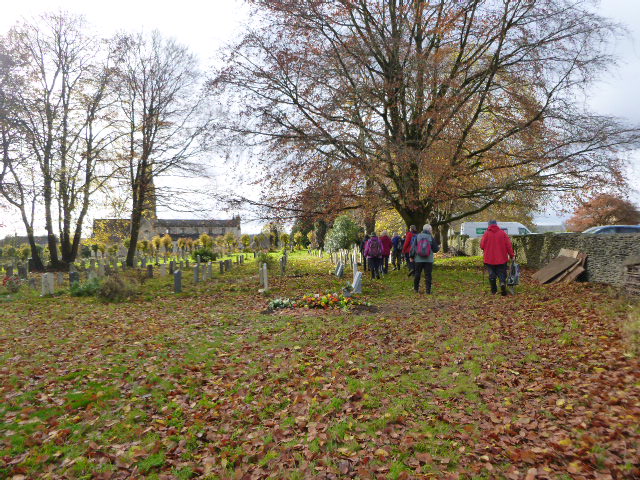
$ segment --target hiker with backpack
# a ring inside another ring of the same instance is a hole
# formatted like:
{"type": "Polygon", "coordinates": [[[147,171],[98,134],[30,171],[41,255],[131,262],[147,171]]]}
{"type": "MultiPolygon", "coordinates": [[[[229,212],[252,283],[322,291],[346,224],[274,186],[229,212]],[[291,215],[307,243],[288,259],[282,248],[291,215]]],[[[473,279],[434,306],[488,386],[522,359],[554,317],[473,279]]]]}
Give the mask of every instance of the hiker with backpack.
{"type": "Polygon", "coordinates": [[[414,271],[414,265],[413,260],[410,255],[411,251],[412,242],[413,238],[417,232],[417,229],[415,225],[411,225],[408,232],[406,234],[405,240],[402,252],[405,256],[405,260],[409,269],[408,276],[413,275],[414,271]]]}
{"type": "Polygon", "coordinates": [[[370,238],[369,235],[365,234],[364,238],[362,240],[359,245],[360,253],[362,257],[363,261],[363,269],[366,273],[367,269],[367,261],[365,253],[366,244],[367,244],[370,238]]]}
{"type": "Polygon", "coordinates": [[[387,231],[385,230],[379,238],[381,242],[383,247],[382,259],[383,263],[382,266],[382,270],[385,275],[388,274],[389,258],[391,254],[392,246],[393,246],[391,237],[389,236],[387,231]]]}
{"type": "Polygon", "coordinates": [[[392,260],[393,270],[400,270],[402,261],[402,249],[404,241],[402,237],[398,233],[394,233],[392,240],[392,260]]]}
{"type": "Polygon", "coordinates": [[[372,233],[364,248],[364,255],[366,258],[372,275],[372,279],[380,279],[380,274],[383,252],[383,247],[379,238],[377,237],[375,232],[372,233]]]}
{"type": "Polygon", "coordinates": [[[426,294],[431,294],[432,286],[432,273],[434,261],[434,254],[439,251],[440,246],[433,236],[431,224],[425,224],[422,232],[412,237],[412,241],[410,255],[413,259],[414,263],[414,291],[418,293],[422,273],[424,270],[425,280],[426,294]]]}
{"type": "Polygon", "coordinates": [[[500,280],[501,295],[506,297],[507,293],[506,283],[507,271],[507,264],[509,259],[513,259],[515,255],[511,241],[506,232],[499,228],[495,219],[488,222],[488,228],[485,232],[481,240],[480,247],[483,251],[484,263],[489,273],[489,279],[492,295],[498,292],[496,279],[500,280]]]}

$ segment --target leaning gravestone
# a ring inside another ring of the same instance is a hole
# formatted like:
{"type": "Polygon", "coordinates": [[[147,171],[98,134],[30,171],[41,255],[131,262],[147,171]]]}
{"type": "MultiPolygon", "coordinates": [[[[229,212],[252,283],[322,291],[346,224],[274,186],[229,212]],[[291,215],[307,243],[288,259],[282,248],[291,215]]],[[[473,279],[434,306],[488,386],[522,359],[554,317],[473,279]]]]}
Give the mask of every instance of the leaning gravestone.
{"type": "Polygon", "coordinates": [[[182,291],[182,272],[181,270],[177,270],[173,275],[174,275],[174,293],[181,293],[182,291]]]}
{"type": "Polygon", "coordinates": [[[344,264],[341,262],[340,261],[337,271],[336,276],[341,279],[344,275],[344,264]]]}
{"type": "Polygon", "coordinates": [[[352,285],[353,293],[360,294],[362,294],[362,272],[357,272],[354,278],[353,284],[352,285]]]}

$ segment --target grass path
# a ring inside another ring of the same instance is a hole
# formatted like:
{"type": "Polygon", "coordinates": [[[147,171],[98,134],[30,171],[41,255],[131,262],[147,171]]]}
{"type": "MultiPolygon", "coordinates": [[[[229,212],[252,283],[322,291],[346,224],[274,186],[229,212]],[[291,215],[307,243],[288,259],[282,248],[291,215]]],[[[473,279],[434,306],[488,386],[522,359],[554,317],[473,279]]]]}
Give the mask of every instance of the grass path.
{"type": "MultiPolygon", "coordinates": [[[[149,281],[138,301],[115,305],[61,295],[53,298],[32,297],[0,302],[0,478],[178,478],[394,478],[554,478],[639,478],[640,369],[637,360],[624,356],[619,325],[628,307],[600,287],[583,284],[546,288],[526,283],[515,297],[489,297],[484,290],[478,258],[439,260],[434,272],[434,296],[415,295],[405,273],[395,272],[380,281],[365,280],[365,297],[376,311],[338,312],[292,310],[264,313],[268,299],[257,294],[257,267],[250,263],[205,284],[187,286],[184,294],[172,295],[168,278],[149,281]]],[[[295,253],[287,277],[271,276],[271,297],[289,297],[338,290],[345,282],[332,277],[329,262],[295,253]]]]}

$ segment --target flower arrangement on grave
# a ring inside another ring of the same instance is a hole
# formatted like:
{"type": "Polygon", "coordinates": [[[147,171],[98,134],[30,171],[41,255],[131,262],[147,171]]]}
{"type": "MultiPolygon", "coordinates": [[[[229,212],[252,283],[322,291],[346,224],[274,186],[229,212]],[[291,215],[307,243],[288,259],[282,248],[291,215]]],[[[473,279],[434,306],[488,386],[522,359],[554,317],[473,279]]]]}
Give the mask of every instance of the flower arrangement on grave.
{"type": "Polygon", "coordinates": [[[19,277],[15,276],[5,276],[2,282],[3,286],[11,293],[17,293],[19,290],[22,282],[19,277]]]}
{"type": "Polygon", "coordinates": [[[352,306],[361,305],[370,306],[370,304],[355,297],[336,293],[328,293],[326,294],[315,294],[305,295],[298,299],[274,299],[269,304],[270,309],[294,308],[317,309],[342,309],[347,310],[352,306]]]}

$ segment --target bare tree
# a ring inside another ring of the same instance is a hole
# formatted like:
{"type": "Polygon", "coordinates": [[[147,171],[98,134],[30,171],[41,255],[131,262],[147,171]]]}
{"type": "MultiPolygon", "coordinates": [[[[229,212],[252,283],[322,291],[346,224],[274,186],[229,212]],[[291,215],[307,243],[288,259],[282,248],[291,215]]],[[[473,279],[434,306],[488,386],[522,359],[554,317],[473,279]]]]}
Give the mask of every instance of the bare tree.
{"type": "MultiPolygon", "coordinates": [[[[565,193],[579,189],[586,193],[614,182],[624,182],[622,152],[638,145],[638,130],[613,119],[585,111],[578,97],[613,62],[603,48],[618,28],[590,9],[588,0],[505,0],[498,2],[482,0],[326,0],[252,0],[261,26],[247,33],[229,55],[229,63],[212,78],[211,90],[227,103],[227,111],[239,113],[225,127],[231,145],[243,144],[260,149],[259,163],[267,169],[269,185],[283,191],[307,188],[310,178],[323,174],[328,164],[373,183],[372,188],[410,224],[422,225],[427,220],[436,226],[472,215],[508,198],[511,192],[565,193]]],[[[360,187],[351,193],[358,195],[367,191],[360,187]]]]}
{"type": "Polygon", "coordinates": [[[127,260],[127,265],[133,265],[140,226],[145,214],[155,215],[155,207],[158,194],[155,179],[161,175],[176,174],[202,174],[202,168],[197,163],[198,156],[204,149],[203,137],[208,130],[207,112],[202,108],[204,97],[201,90],[201,75],[198,69],[196,58],[184,47],[172,40],[163,38],[157,31],[148,36],[138,35],[119,38],[119,48],[122,59],[118,84],[119,105],[125,120],[126,138],[120,156],[127,173],[127,181],[131,196],[131,229],[127,260]]]}
{"type": "MultiPolygon", "coordinates": [[[[21,88],[15,89],[9,102],[11,125],[19,134],[21,149],[21,168],[33,171],[40,184],[38,195],[42,200],[33,210],[43,208],[52,268],[63,268],[75,260],[79,246],[83,223],[93,194],[102,187],[114,169],[109,166],[108,151],[116,139],[112,126],[113,109],[110,105],[109,88],[113,72],[108,44],[86,33],[86,27],[83,18],[62,13],[45,15],[12,28],[4,40],[5,53],[12,58],[13,74],[21,82],[21,88]],[[58,257],[58,238],[62,257],[58,257]]],[[[20,164],[7,167],[14,179],[13,195],[25,189],[20,186],[21,176],[14,173],[20,164]]],[[[33,221],[29,224],[23,219],[28,232],[33,228],[33,221]]]]}

